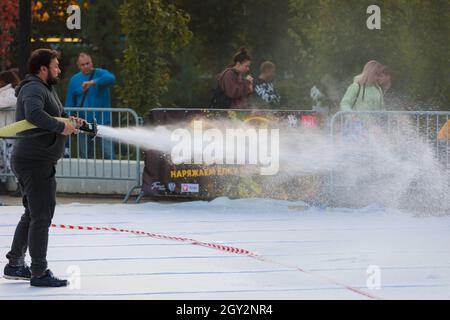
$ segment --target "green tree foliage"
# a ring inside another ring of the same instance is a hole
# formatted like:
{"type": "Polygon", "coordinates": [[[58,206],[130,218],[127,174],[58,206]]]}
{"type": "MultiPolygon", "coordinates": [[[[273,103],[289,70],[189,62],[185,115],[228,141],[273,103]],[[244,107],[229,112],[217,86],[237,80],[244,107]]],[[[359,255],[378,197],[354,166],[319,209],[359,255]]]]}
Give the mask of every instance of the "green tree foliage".
{"type": "Polygon", "coordinates": [[[448,68],[449,64],[449,24],[450,1],[444,0],[427,1],[423,0],[387,0],[383,1],[355,0],[338,1],[326,0],[290,0],[291,15],[289,32],[295,42],[297,49],[296,55],[299,66],[303,71],[309,84],[317,83],[324,75],[329,74],[341,84],[340,92],[351,83],[353,76],[360,72],[363,66],[368,60],[375,59],[390,66],[394,75],[393,81],[394,85],[393,89],[408,97],[419,108],[450,108],[448,68]],[[381,9],[381,30],[369,30],[366,26],[367,16],[366,12],[367,6],[377,4],[381,9]]]}
{"type": "Polygon", "coordinates": [[[405,11],[404,23],[399,27],[398,46],[398,56],[390,56],[393,66],[398,65],[403,81],[401,88],[418,101],[423,103],[422,108],[438,107],[442,110],[450,110],[450,79],[449,75],[450,59],[450,2],[446,0],[427,1],[423,0],[413,0],[411,1],[404,1],[405,11]]]}
{"type": "Polygon", "coordinates": [[[161,95],[167,91],[167,87],[170,80],[170,62],[181,48],[187,45],[191,37],[191,33],[188,28],[189,16],[174,5],[160,0],[124,0],[120,8],[122,30],[125,36],[125,46],[124,55],[121,65],[121,74],[123,85],[119,90],[123,104],[143,113],[159,105],[161,95]]]}
{"type": "Polygon", "coordinates": [[[294,48],[292,39],[287,34],[288,25],[289,5],[288,0],[275,1],[269,0],[251,0],[243,1],[231,0],[227,1],[219,0],[196,1],[188,0],[175,0],[176,5],[191,15],[189,26],[193,33],[193,39],[190,45],[177,57],[174,71],[174,76],[170,84],[170,93],[162,99],[165,106],[196,107],[205,107],[210,100],[215,83],[215,75],[221,71],[231,62],[232,56],[240,46],[246,46],[253,59],[250,73],[254,76],[258,76],[260,63],[266,60],[272,60],[277,64],[279,76],[277,85],[281,90],[284,97],[286,97],[285,91],[291,89],[298,92],[298,85],[294,88],[290,79],[292,70],[294,66],[293,56],[294,48]],[[175,96],[171,93],[175,92],[175,96]]]}
{"type": "Polygon", "coordinates": [[[190,45],[177,54],[172,66],[173,76],[169,84],[169,91],[162,97],[161,102],[163,106],[168,107],[174,106],[179,107],[206,107],[211,97],[214,85],[214,75],[219,72],[230,62],[231,56],[237,48],[244,43],[239,39],[243,33],[242,24],[243,18],[242,13],[245,5],[237,1],[210,0],[206,1],[176,0],[175,4],[190,15],[189,29],[194,33],[190,45]]]}
{"type": "MultiPolygon", "coordinates": [[[[124,0],[110,0],[106,1],[98,1],[92,2],[88,9],[83,11],[82,22],[82,28],[81,30],[84,43],[83,47],[72,47],[76,52],[71,57],[70,65],[74,72],[77,72],[76,65],[77,56],[80,51],[86,51],[92,56],[95,67],[104,68],[118,75],[120,69],[118,61],[123,57],[124,43],[121,36],[122,34],[120,23],[120,17],[118,9],[124,0]]],[[[112,106],[121,106],[117,94],[117,90],[121,85],[121,78],[117,77],[116,87],[111,91],[112,97],[112,106]]]]}
{"type": "Polygon", "coordinates": [[[87,0],[49,0],[45,1],[41,0],[32,1],[32,38],[35,40],[32,43],[32,50],[40,48],[50,48],[60,51],[60,67],[62,71],[61,79],[55,88],[63,102],[65,98],[67,85],[70,77],[77,71],[75,61],[77,53],[82,50],[89,51],[88,45],[84,39],[83,30],[86,26],[85,15],[90,6],[87,0]],[[67,9],[71,5],[78,5],[81,10],[81,30],[68,30],[66,22],[68,16],[67,9]],[[48,42],[44,41],[48,38],[83,38],[82,43],[48,42]]]}
{"type": "Polygon", "coordinates": [[[100,66],[109,70],[116,71],[117,60],[122,57],[123,45],[121,38],[122,31],[120,24],[120,16],[118,10],[123,1],[121,0],[110,0],[106,1],[97,1],[92,3],[90,7],[86,10],[82,20],[83,25],[81,30],[83,37],[89,45],[90,52],[94,57],[95,63],[100,66]]]}
{"type": "MultiPolygon", "coordinates": [[[[393,74],[393,91],[406,98],[415,106],[422,109],[435,108],[450,110],[450,95],[448,69],[450,62],[450,0],[264,0],[134,0],[88,1],[51,0],[47,1],[34,1],[33,37],[82,37],[83,44],[61,44],[57,47],[62,50],[64,71],[60,94],[64,98],[66,81],[76,70],[75,59],[79,51],[86,51],[92,54],[96,66],[106,68],[116,73],[118,82],[113,94],[113,104],[137,108],[141,113],[158,106],[205,107],[209,103],[215,83],[215,77],[229,62],[234,52],[241,46],[247,46],[253,59],[250,74],[258,76],[260,62],[271,59],[277,66],[277,78],[275,83],[283,98],[282,108],[309,109],[312,103],[309,94],[309,89],[325,78],[333,80],[334,92],[333,100],[338,103],[346,88],[368,60],[376,59],[389,66],[393,74]],[[70,3],[78,3],[82,8],[82,29],[69,31],[65,26],[65,8],[70,3]],[[367,30],[367,7],[373,3],[381,7],[381,30],[367,30]],[[114,98],[119,94],[121,103],[114,98]]],[[[33,47],[50,45],[36,42],[33,47]]],[[[12,45],[11,56],[17,52],[12,45]]]]}
{"type": "MultiPolygon", "coordinates": [[[[95,67],[105,68],[117,74],[119,68],[117,62],[122,56],[123,48],[122,34],[118,9],[123,0],[96,1],[80,0],[52,0],[48,1],[33,1],[33,36],[36,40],[33,44],[33,49],[44,47],[50,47],[61,52],[60,64],[62,71],[61,80],[57,86],[57,91],[64,102],[67,87],[70,77],[79,71],[76,64],[78,54],[83,51],[88,53],[92,56],[95,67]],[[81,30],[69,30],[66,25],[67,13],[67,7],[72,4],[78,5],[81,9],[81,30]],[[40,42],[40,38],[56,37],[81,38],[81,43],[50,43],[40,42]]],[[[118,105],[116,90],[112,90],[112,102],[114,106],[118,105]]]]}
{"type": "Polygon", "coordinates": [[[208,68],[217,69],[228,63],[232,52],[243,43],[240,40],[243,30],[242,26],[244,6],[243,1],[233,1],[213,0],[203,1],[181,0],[176,0],[177,6],[189,13],[191,19],[189,25],[190,30],[193,32],[194,39],[197,39],[196,46],[202,46],[198,49],[199,59],[200,63],[208,68]]]}
{"type": "Polygon", "coordinates": [[[202,45],[198,44],[198,40],[194,38],[190,44],[179,52],[171,64],[171,68],[172,76],[169,83],[167,92],[161,96],[160,102],[163,107],[207,107],[207,103],[210,98],[210,88],[211,76],[208,72],[208,67],[201,63],[203,54],[200,49],[202,45]]]}

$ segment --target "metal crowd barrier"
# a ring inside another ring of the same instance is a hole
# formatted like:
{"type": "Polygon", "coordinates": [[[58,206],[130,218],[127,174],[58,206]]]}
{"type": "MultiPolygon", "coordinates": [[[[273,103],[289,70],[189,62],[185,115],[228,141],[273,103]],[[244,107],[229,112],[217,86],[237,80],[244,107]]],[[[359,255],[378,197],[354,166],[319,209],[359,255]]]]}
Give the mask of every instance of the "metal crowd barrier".
{"type": "MultiPolygon", "coordinates": [[[[450,185],[450,112],[418,111],[369,111],[365,112],[353,111],[347,112],[338,112],[330,119],[330,137],[334,145],[352,137],[357,139],[361,139],[363,131],[370,127],[383,134],[393,141],[402,135],[409,134],[428,142],[432,147],[434,153],[434,157],[438,160],[439,166],[447,172],[447,177],[450,185]]],[[[331,170],[328,183],[329,191],[329,197],[333,197],[338,188],[345,188],[352,187],[347,184],[345,177],[338,177],[335,172],[331,170]]],[[[370,155],[372,145],[367,141],[367,153],[363,160],[366,170],[371,170],[373,165],[370,155]]],[[[397,143],[402,143],[400,138],[397,143]]],[[[376,136],[377,133],[371,132],[376,136]]],[[[417,157],[418,161],[421,157],[417,157]]]]}
{"type": "MultiPolygon", "coordinates": [[[[140,188],[141,184],[141,158],[139,146],[131,145],[120,140],[114,141],[107,138],[94,138],[81,134],[70,137],[67,143],[64,158],[56,174],[57,178],[86,179],[91,179],[117,181],[133,181],[134,184],[127,192],[123,201],[126,202],[134,190],[140,188]]],[[[134,110],[127,108],[64,108],[69,115],[79,117],[85,119],[90,123],[95,118],[98,125],[102,125],[115,128],[125,128],[134,127],[142,125],[142,120],[134,110]]]]}
{"type": "MultiPolygon", "coordinates": [[[[56,174],[57,178],[80,179],[90,179],[112,181],[131,181],[135,183],[127,192],[123,201],[126,202],[134,190],[141,188],[141,157],[139,147],[119,141],[92,139],[84,135],[76,135],[67,140],[67,153],[61,163],[56,174]]],[[[354,112],[339,112],[332,117],[329,122],[329,134],[333,143],[339,143],[345,136],[349,125],[361,122],[372,122],[390,136],[394,136],[401,133],[406,126],[419,137],[428,141],[433,147],[435,155],[442,167],[446,169],[450,181],[450,112],[404,111],[354,112]]],[[[126,108],[66,108],[65,110],[71,115],[80,117],[90,121],[95,117],[99,125],[104,125],[117,128],[125,128],[143,125],[143,121],[134,110],[126,108]]],[[[1,145],[2,149],[0,171],[0,179],[4,180],[14,176],[7,164],[8,156],[6,150],[10,141],[3,140],[1,145]]],[[[332,170],[327,184],[331,197],[337,187],[343,187],[342,181],[339,181],[332,170]]],[[[370,162],[367,167],[370,171],[370,162]]]]}
{"type": "MultiPolygon", "coordinates": [[[[13,173],[11,172],[9,163],[10,153],[12,149],[12,145],[13,141],[9,140],[2,139],[0,142],[0,182],[5,183],[10,179],[14,177],[13,173]]],[[[13,123],[15,121],[15,113],[16,107],[12,105],[11,107],[1,108],[0,111],[0,128],[13,123]]]]}
{"type": "MultiPolygon", "coordinates": [[[[111,181],[129,181],[134,182],[132,187],[128,189],[123,202],[126,202],[134,190],[140,188],[141,184],[141,152],[139,146],[131,145],[121,141],[114,141],[97,137],[95,139],[82,133],[71,137],[67,140],[64,158],[59,163],[56,174],[57,178],[98,180],[111,181]]],[[[98,124],[116,128],[125,128],[138,126],[142,125],[142,120],[134,110],[127,108],[65,108],[66,112],[71,115],[83,118],[90,122],[95,118],[98,124]]],[[[9,177],[15,177],[8,164],[8,150],[11,141],[2,140],[1,151],[0,179],[5,180],[9,177]]],[[[8,123],[4,123],[5,125],[11,123],[8,112],[8,123]]]]}

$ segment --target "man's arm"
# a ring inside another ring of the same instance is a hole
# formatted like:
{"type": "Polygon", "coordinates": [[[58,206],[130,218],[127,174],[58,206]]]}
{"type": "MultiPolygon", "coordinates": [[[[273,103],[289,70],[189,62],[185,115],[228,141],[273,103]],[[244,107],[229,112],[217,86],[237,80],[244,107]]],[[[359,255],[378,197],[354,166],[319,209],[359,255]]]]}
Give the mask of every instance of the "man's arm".
{"type": "Polygon", "coordinates": [[[107,70],[103,69],[95,69],[95,77],[93,80],[97,86],[110,86],[114,84],[116,80],[116,79],[115,75],[107,70]]]}
{"type": "Polygon", "coordinates": [[[48,113],[44,111],[44,93],[37,91],[32,91],[25,93],[23,98],[25,119],[35,125],[39,128],[49,131],[58,133],[62,133],[65,128],[65,124],[51,117],[48,113]]]}
{"type": "Polygon", "coordinates": [[[116,79],[114,75],[110,72],[104,69],[95,69],[95,78],[91,80],[83,82],[82,87],[83,91],[87,91],[91,86],[99,86],[106,87],[111,86],[115,83],[116,79]]]}

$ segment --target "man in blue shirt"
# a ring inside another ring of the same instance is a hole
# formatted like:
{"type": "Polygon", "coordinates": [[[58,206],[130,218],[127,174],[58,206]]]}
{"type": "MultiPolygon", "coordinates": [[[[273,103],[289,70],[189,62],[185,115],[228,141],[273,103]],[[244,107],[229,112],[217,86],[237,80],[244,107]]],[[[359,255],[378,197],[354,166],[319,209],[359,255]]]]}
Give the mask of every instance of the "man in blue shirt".
{"type": "MultiPolygon", "coordinates": [[[[77,65],[80,71],[72,77],[69,83],[68,90],[64,107],[110,108],[111,108],[110,88],[115,82],[116,78],[112,73],[104,69],[94,67],[91,57],[85,53],[80,53],[78,57],[77,65]]],[[[105,125],[111,125],[111,112],[80,112],[79,117],[91,123],[95,117],[98,124],[105,125]]],[[[90,158],[95,157],[93,142],[89,137],[82,135],[79,138],[79,144],[80,156],[83,158],[90,158]]],[[[101,150],[105,159],[113,159],[114,155],[113,150],[113,144],[111,140],[107,139],[102,140],[97,138],[97,149],[101,150]]]]}

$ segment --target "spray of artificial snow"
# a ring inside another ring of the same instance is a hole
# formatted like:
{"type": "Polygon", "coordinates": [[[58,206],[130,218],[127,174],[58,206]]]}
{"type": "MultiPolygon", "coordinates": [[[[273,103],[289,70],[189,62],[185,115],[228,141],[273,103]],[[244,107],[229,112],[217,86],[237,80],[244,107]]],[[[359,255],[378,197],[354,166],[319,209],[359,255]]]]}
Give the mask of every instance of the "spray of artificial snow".
{"type": "MultiPolygon", "coordinates": [[[[279,147],[279,157],[280,169],[278,174],[267,178],[274,189],[286,186],[288,182],[298,177],[319,175],[326,179],[333,179],[334,190],[323,189],[324,196],[333,198],[338,204],[353,206],[365,205],[374,203],[389,207],[415,209],[429,214],[450,213],[450,190],[447,172],[436,156],[436,152],[431,144],[416,134],[413,126],[406,124],[394,135],[384,133],[383,129],[374,126],[368,130],[366,135],[353,138],[331,140],[328,133],[315,131],[302,131],[292,128],[280,128],[279,147]]],[[[158,150],[165,153],[170,153],[175,144],[172,140],[172,133],[179,128],[189,128],[192,123],[179,123],[174,125],[151,128],[114,128],[99,126],[98,135],[118,140],[124,143],[135,144],[145,149],[158,150]]],[[[247,123],[236,121],[223,120],[223,121],[206,121],[208,128],[239,128],[246,130],[252,127],[247,123]]],[[[258,174],[253,170],[248,170],[248,174],[258,174]]],[[[193,140],[205,138],[192,136],[193,140]]],[[[332,200],[321,198],[326,201],[332,200]]],[[[205,141],[200,141],[205,145],[205,141]]]]}
{"type": "Polygon", "coordinates": [[[106,137],[111,138],[121,143],[137,145],[148,150],[158,150],[164,152],[169,152],[173,145],[171,138],[172,131],[170,127],[160,126],[153,128],[144,128],[140,127],[132,128],[114,128],[102,125],[98,125],[98,130],[97,135],[101,137],[106,137]]]}

